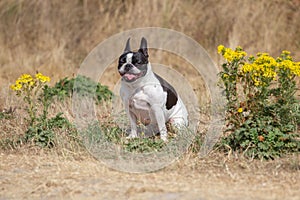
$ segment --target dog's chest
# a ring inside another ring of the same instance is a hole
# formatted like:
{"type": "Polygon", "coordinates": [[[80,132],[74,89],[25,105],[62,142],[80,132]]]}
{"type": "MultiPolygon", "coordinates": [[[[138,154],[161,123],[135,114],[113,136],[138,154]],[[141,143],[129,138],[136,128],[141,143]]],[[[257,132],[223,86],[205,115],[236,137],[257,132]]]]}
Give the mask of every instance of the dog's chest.
{"type": "Polygon", "coordinates": [[[131,113],[132,113],[136,116],[137,120],[146,125],[151,124],[149,123],[153,122],[152,118],[153,114],[151,108],[152,105],[157,104],[164,105],[164,103],[166,99],[166,95],[162,88],[159,84],[151,84],[138,88],[131,92],[127,93],[131,95],[126,95],[126,96],[124,100],[128,102],[128,106],[131,113]]]}
{"type": "Polygon", "coordinates": [[[130,97],[128,101],[129,101],[129,107],[130,109],[141,110],[148,110],[146,111],[150,110],[150,104],[148,96],[142,91],[140,91],[136,93],[130,97]]]}
{"type": "Polygon", "coordinates": [[[151,110],[150,104],[146,95],[141,91],[137,93],[130,98],[129,99],[129,106],[130,112],[134,113],[134,114],[139,122],[144,123],[142,124],[147,125],[151,123],[151,118],[150,114],[151,110]]]}

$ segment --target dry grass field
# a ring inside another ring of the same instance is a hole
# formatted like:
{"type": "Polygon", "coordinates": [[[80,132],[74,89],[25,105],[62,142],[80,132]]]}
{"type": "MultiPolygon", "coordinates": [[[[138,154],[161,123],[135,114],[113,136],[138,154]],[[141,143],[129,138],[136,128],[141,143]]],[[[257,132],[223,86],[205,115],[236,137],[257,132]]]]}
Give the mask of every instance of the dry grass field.
{"type": "Polygon", "coordinates": [[[299,199],[299,181],[300,177],[299,172],[300,168],[299,164],[300,158],[294,155],[287,158],[271,161],[251,161],[236,157],[229,158],[220,154],[213,154],[203,159],[187,156],[164,169],[154,173],[134,174],[130,174],[112,170],[107,168],[98,161],[86,155],[76,156],[69,158],[58,156],[55,152],[49,153],[42,152],[39,150],[35,154],[32,149],[15,153],[0,153],[1,162],[0,167],[1,177],[1,199],[137,199],[162,199],[166,200],[183,199],[193,200],[204,199],[230,200],[247,199],[256,199],[261,200],[270,199],[286,199],[295,200],[299,199]]]}
{"type": "MultiPolygon", "coordinates": [[[[0,129],[0,139],[24,134],[24,111],[20,106],[20,101],[9,91],[9,87],[20,74],[27,73],[33,74],[38,71],[51,77],[52,85],[61,78],[75,76],[82,61],[96,45],[113,35],[129,29],[145,27],[162,27],[176,30],[191,37],[204,47],[217,65],[221,62],[216,49],[219,44],[234,48],[238,45],[251,54],[259,52],[268,52],[276,58],[282,50],[290,50],[295,60],[300,61],[300,0],[294,0],[175,0],[129,1],[119,0],[84,0],[64,1],[54,0],[50,1],[26,0],[1,0],[0,8],[0,110],[16,108],[14,121],[1,120],[0,129]]],[[[65,148],[51,149],[41,149],[28,144],[12,149],[0,149],[0,199],[164,199],[168,200],[181,199],[286,199],[296,200],[300,198],[300,153],[288,155],[278,159],[266,161],[247,159],[232,152],[225,154],[216,150],[204,158],[200,158],[190,151],[171,165],[157,172],[138,174],[133,174],[116,171],[108,168],[102,163],[85,152],[82,148],[72,144],[63,144],[65,148]]],[[[193,87],[197,87],[197,80],[191,72],[185,72],[187,77],[192,77],[193,87]]],[[[154,53],[151,58],[157,62],[165,62],[155,57],[159,53],[154,53]]],[[[107,76],[102,82],[110,86],[111,79],[107,76]]],[[[203,80],[198,77],[200,86],[203,80]]],[[[107,73],[115,73],[113,69],[107,73]]],[[[61,106],[55,109],[65,109],[61,106]]]]}

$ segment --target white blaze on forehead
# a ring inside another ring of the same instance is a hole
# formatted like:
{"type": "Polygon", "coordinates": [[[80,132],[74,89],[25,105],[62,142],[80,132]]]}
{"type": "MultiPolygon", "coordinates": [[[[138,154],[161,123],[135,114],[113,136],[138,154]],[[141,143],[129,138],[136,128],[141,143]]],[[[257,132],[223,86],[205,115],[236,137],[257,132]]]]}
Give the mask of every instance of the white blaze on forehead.
{"type": "Polygon", "coordinates": [[[126,59],[127,64],[128,63],[132,63],[132,61],[133,53],[129,53],[125,56],[127,56],[126,59]]]}

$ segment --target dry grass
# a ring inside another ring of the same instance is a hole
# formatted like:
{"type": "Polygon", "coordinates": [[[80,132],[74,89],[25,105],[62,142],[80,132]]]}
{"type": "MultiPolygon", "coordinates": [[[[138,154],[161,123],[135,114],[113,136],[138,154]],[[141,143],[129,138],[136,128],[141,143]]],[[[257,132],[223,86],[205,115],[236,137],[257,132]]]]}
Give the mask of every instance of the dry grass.
{"type": "MultiPolygon", "coordinates": [[[[9,93],[8,87],[21,73],[33,73],[37,70],[52,78],[52,85],[61,78],[75,75],[81,62],[96,45],[112,35],[129,29],[153,26],[173,29],[184,33],[199,42],[207,51],[216,63],[220,61],[215,48],[220,44],[231,47],[239,45],[251,54],[264,50],[276,57],[285,49],[291,51],[294,59],[300,61],[300,0],[256,0],[252,1],[236,0],[192,0],[182,1],[178,0],[128,1],[114,0],[79,0],[75,1],[1,0],[0,5],[0,83],[0,109],[17,108],[13,120],[0,122],[0,138],[13,137],[23,134],[25,129],[24,120],[25,113],[20,106],[20,100],[9,93]]],[[[158,172],[147,174],[127,174],[111,170],[89,156],[81,147],[74,144],[65,144],[62,139],[59,148],[49,151],[39,149],[31,145],[13,150],[0,150],[0,194],[2,198],[28,199],[47,198],[51,199],[66,198],[80,199],[84,198],[93,199],[230,199],[298,199],[300,184],[300,155],[292,155],[273,161],[252,161],[236,155],[224,155],[220,153],[213,153],[208,157],[201,159],[190,153],[169,167],[158,172]]],[[[204,88],[202,78],[191,69],[183,72],[200,98],[201,103],[205,103],[206,97],[202,97],[204,88]]],[[[161,62],[176,69],[176,62],[185,63],[175,59],[169,54],[167,59],[159,52],[152,51],[151,58],[156,62],[161,62]]],[[[112,87],[116,76],[113,65],[100,81],[112,87]]],[[[64,110],[67,117],[73,119],[72,113],[68,108],[70,103],[66,101],[66,105],[56,104],[52,112],[64,110]]]]}
{"type": "Polygon", "coordinates": [[[71,76],[76,70],[89,51],[102,41],[114,34],[128,29],[152,26],[170,28],[184,33],[198,41],[209,53],[214,60],[218,61],[216,50],[217,45],[222,44],[232,47],[239,45],[244,47],[247,52],[254,53],[261,50],[269,52],[274,56],[278,56],[281,50],[287,49],[293,52],[296,59],[300,59],[300,22],[299,0],[288,1],[284,0],[274,1],[263,0],[249,1],[240,0],[236,1],[217,0],[205,1],[168,1],[125,1],[111,1],[107,0],[97,1],[90,1],[86,0],[61,2],[57,0],[51,1],[11,1],[5,0],[0,2],[0,43],[1,47],[0,54],[1,73],[0,82],[12,82],[20,73],[40,71],[49,75],[56,80],[64,76],[71,76]]]}
{"type": "Polygon", "coordinates": [[[194,157],[186,158],[175,163],[167,168],[155,173],[141,174],[128,174],[112,170],[107,168],[98,161],[88,156],[77,158],[72,157],[65,158],[55,155],[55,152],[43,152],[39,151],[36,153],[27,150],[12,154],[0,154],[1,162],[0,166],[1,178],[1,189],[0,193],[3,198],[26,199],[38,199],[42,198],[53,199],[153,199],[255,199],[286,199],[297,200],[300,194],[299,191],[300,182],[299,163],[300,157],[295,155],[290,156],[279,160],[269,161],[249,161],[237,156],[230,159],[222,154],[213,154],[206,158],[202,159],[194,157]]]}

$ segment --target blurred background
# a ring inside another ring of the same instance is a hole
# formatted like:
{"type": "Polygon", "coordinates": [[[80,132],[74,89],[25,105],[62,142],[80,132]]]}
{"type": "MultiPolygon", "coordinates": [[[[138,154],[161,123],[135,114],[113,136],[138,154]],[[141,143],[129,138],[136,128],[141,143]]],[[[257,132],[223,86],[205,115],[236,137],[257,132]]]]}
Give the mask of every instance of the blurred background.
{"type": "Polygon", "coordinates": [[[279,56],[282,50],[292,51],[292,55],[298,62],[300,58],[300,0],[183,0],[153,0],[149,1],[139,0],[74,0],[70,1],[64,0],[0,0],[0,83],[3,89],[10,84],[22,73],[33,73],[39,71],[52,78],[51,84],[66,76],[73,76],[88,53],[98,44],[113,35],[129,29],[152,26],[173,29],[191,37],[205,48],[217,65],[221,63],[216,49],[219,44],[234,48],[238,45],[243,47],[248,53],[253,54],[260,52],[268,52],[275,57],[279,56]]]}

